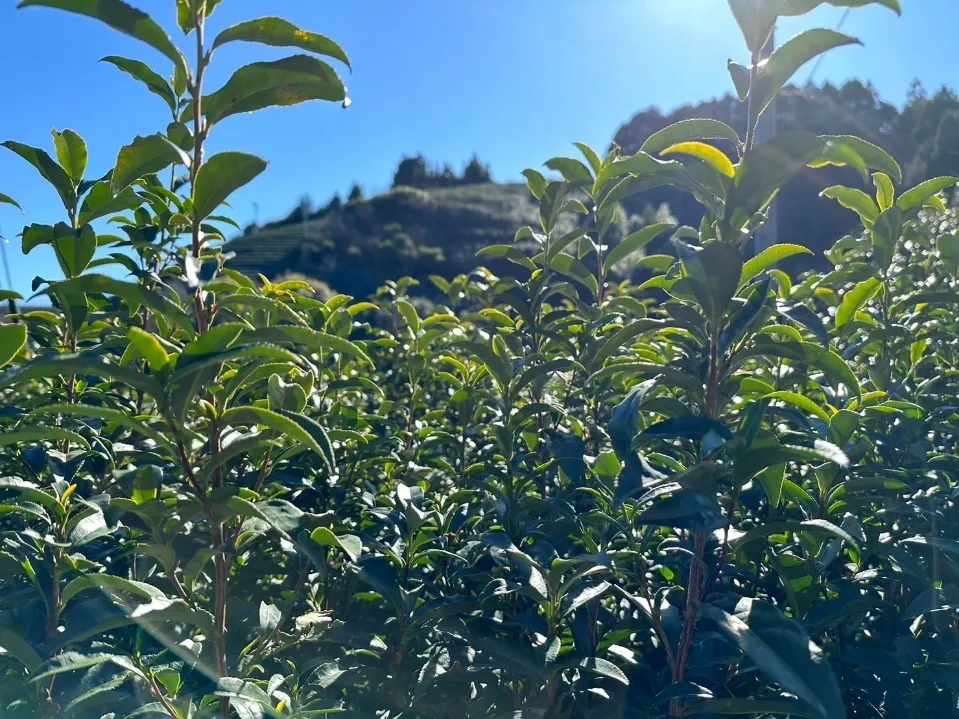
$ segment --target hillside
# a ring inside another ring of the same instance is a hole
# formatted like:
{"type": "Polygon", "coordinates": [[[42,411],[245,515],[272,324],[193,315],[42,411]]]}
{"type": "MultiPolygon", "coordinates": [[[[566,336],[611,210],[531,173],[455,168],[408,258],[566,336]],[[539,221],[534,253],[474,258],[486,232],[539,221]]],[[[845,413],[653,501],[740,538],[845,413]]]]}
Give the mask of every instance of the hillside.
{"type": "MultiPolygon", "coordinates": [[[[458,179],[450,167],[431,169],[422,157],[406,158],[398,168],[392,191],[368,200],[357,199],[341,207],[338,200],[303,221],[297,209],[284,220],[247,233],[228,244],[238,254],[230,266],[272,277],[294,272],[322,280],[336,290],[364,297],[387,280],[409,275],[420,279],[423,294],[432,294],[429,274],[448,276],[471,271],[477,265],[476,250],[491,243],[510,243],[519,226],[538,223],[538,214],[524,185],[490,183],[488,169],[475,159],[458,179]]],[[[912,185],[933,176],[959,173],[959,98],[946,88],[930,95],[916,84],[902,110],[883,101],[871,86],[853,80],[840,87],[785,87],[777,102],[778,130],[856,135],[884,147],[902,162],[906,182],[912,185]]],[[[859,218],[836,203],[820,198],[821,190],[836,183],[873,190],[851,169],[832,167],[800,173],[785,189],[779,202],[779,241],[806,245],[815,253],[789,262],[791,271],[826,266],[822,253],[837,239],[855,229],[859,218]]],[[[613,140],[626,153],[635,153],[649,135],[677,121],[694,117],[718,118],[741,131],[745,125],[745,106],[730,96],[678,108],[667,115],[652,107],[637,114],[617,130],[613,140]]],[[[647,209],[667,206],[680,223],[697,227],[703,211],[692,196],[665,186],[626,199],[626,215],[642,215],[647,209]]],[[[503,272],[507,267],[494,261],[485,263],[494,271],[503,272]]],[[[649,247],[650,252],[669,251],[661,242],[649,247]]]]}
{"type": "Polygon", "coordinates": [[[371,293],[386,280],[410,275],[420,280],[427,294],[429,274],[448,276],[471,271],[477,264],[476,251],[492,243],[511,243],[518,227],[538,221],[538,210],[524,184],[483,184],[425,189],[401,187],[367,200],[358,200],[302,221],[272,226],[243,235],[231,241],[226,249],[237,252],[229,266],[245,272],[260,272],[271,277],[295,271],[326,282],[338,291],[361,297],[371,293]]]}

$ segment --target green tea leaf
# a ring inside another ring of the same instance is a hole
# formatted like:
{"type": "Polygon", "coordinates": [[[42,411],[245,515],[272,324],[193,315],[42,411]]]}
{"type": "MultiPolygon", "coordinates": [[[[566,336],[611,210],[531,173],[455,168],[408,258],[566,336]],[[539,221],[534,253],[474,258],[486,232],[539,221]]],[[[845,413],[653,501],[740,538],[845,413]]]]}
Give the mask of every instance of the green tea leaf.
{"type": "Polygon", "coordinates": [[[758,54],[765,45],[773,29],[777,15],[777,8],[776,3],[765,0],[728,0],[729,7],[733,14],[738,24],[749,51],[753,54],[758,54]]]}
{"type": "Polygon", "coordinates": [[[649,154],[656,154],[668,147],[684,142],[706,140],[725,140],[738,147],[740,140],[738,135],[733,129],[723,122],[712,119],[691,119],[677,122],[649,136],[639,150],[649,154]]]}
{"type": "Polygon", "coordinates": [[[37,378],[49,378],[73,374],[87,374],[102,377],[112,378],[138,388],[154,397],[162,397],[162,388],[154,379],[134,370],[110,363],[102,356],[87,354],[64,354],[60,355],[42,355],[24,364],[11,368],[0,374],[0,388],[5,388],[37,378]]]}
{"type": "Polygon", "coordinates": [[[197,174],[196,185],[194,189],[194,216],[199,219],[204,219],[210,215],[237,189],[247,184],[266,169],[267,163],[253,155],[237,152],[224,152],[215,155],[204,163],[197,174]]]}
{"type": "Polygon", "coordinates": [[[862,190],[840,186],[833,186],[825,189],[820,195],[838,201],[840,205],[857,213],[865,228],[871,228],[879,216],[881,210],[873,199],[862,190]]]}
{"type": "Polygon", "coordinates": [[[119,0],[22,0],[17,8],[36,6],[55,8],[97,19],[120,32],[135,38],[152,46],[171,60],[184,74],[190,75],[184,57],[161,27],[145,13],[119,0]]]}
{"type": "MultiPolygon", "coordinates": [[[[93,258],[97,245],[97,239],[96,234],[90,225],[85,225],[81,230],[64,233],[58,233],[52,243],[60,266],[67,278],[74,278],[81,274],[87,267],[93,258]]],[[[63,227],[68,229],[65,223],[58,223],[57,228],[63,227]]]]}
{"type": "Polygon", "coordinates": [[[136,209],[144,204],[145,200],[130,187],[123,188],[118,194],[113,194],[110,180],[104,180],[94,184],[85,197],[81,206],[77,221],[82,226],[90,223],[97,219],[122,212],[126,210],[136,209]]]}
{"type": "Polygon", "coordinates": [[[70,294],[74,293],[114,295],[125,300],[133,306],[146,306],[192,333],[192,324],[190,318],[175,302],[140,284],[124,282],[104,275],[94,274],[86,274],[51,286],[50,291],[70,294]]]}
{"type": "Polygon", "coordinates": [[[321,527],[313,531],[309,537],[312,541],[322,546],[336,547],[342,550],[350,559],[354,563],[358,562],[362,552],[362,541],[358,536],[347,534],[337,536],[331,530],[321,527]]]}
{"type": "Polygon", "coordinates": [[[801,254],[813,254],[808,248],[799,245],[787,244],[777,244],[766,248],[756,255],[745,262],[739,279],[739,288],[743,287],[751,280],[774,265],[790,257],[801,254]]]}
{"type": "Polygon", "coordinates": [[[936,243],[936,247],[938,251],[940,260],[952,276],[959,276],[959,234],[943,234],[938,237],[936,243]]]}
{"type": "Polygon", "coordinates": [[[817,404],[807,397],[794,392],[786,391],[777,391],[766,395],[763,399],[772,400],[776,400],[791,404],[821,419],[828,424],[830,421],[830,415],[817,404]]]}
{"type": "Polygon", "coordinates": [[[26,344],[27,334],[27,329],[26,325],[18,324],[13,325],[9,324],[0,325],[0,367],[3,367],[10,363],[20,352],[26,344]]]}
{"type": "Polygon", "coordinates": [[[836,313],[835,319],[836,327],[841,328],[853,319],[858,311],[882,289],[882,283],[879,278],[873,277],[858,283],[852,289],[845,293],[836,313]]]}
{"type": "Polygon", "coordinates": [[[819,345],[803,342],[774,342],[766,338],[757,338],[754,345],[746,350],[747,354],[755,356],[781,357],[792,362],[808,364],[822,371],[827,381],[835,387],[843,384],[857,397],[862,396],[857,376],[846,362],[836,353],[819,345]]]}
{"type": "Polygon", "coordinates": [[[23,212],[23,208],[12,198],[6,194],[0,193],[0,204],[6,204],[11,205],[23,212]]]}
{"type": "Polygon", "coordinates": [[[744,264],[740,249],[731,243],[713,241],[700,248],[690,245],[678,240],[674,240],[693,293],[710,322],[718,322],[727,310],[731,300],[736,292],[744,264]]]}
{"type": "Polygon", "coordinates": [[[60,165],[73,182],[75,187],[79,185],[83,179],[88,160],[88,153],[86,144],[79,134],[69,129],[59,132],[53,129],[52,133],[58,161],[60,165]]]}
{"type": "Polygon", "coordinates": [[[884,211],[893,205],[895,201],[895,189],[891,179],[885,172],[877,172],[873,174],[873,179],[876,190],[876,200],[880,211],[884,211]]]}
{"type": "Polygon", "coordinates": [[[106,56],[100,61],[112,64],[122,71],[144,84],[148,90],[163,99],[172,112],[175,113],[177,108],[177,95],[171,85],[160,75],[154,71],[144,62],[117,56],[106,56]]]}
{"type": "Polygon", "coordinates": [[[904,213],[919,207],[929,199],[938,193],[959,183],[959,178],[953,177],[937,177],[923,182],[911,189],[903,193],[896,202],[897,207],[904,213]]]}
{"type": "Polygon", "coordinates": [[[244,406],[228,410],[223,414],[222,421],[226,424],[260,424],[277,431],[304,445],[320,457],[331,470],[335,463],[332,446],[322,426],[304,415],[285,411],[275,412],[262,407],[244,406]]]}
{"type": "Polygon", "coordinates": [[[832,30],[824,29],[812,29],[801,33],[782,44],[764,61],[760,64],[754,86],[751,100],[754,105],[754,117],[759,117],[782,88],[803,65],[829,50],[849,44],[862,44],[857,39],[832,30]]]}
{"type": "Polygon", "coordinates": [[[251,112],[271,106],[289,106],[311,100],[342,102],[346,100],[346,89],[331,66],[315,58],[303,54],[276,61],[254,63],[238,69],[224,86],[210,95],[203,98],[203,110],[211,126],[234,114],[251,112]]]}
{"type": "Polygon", "coordinates": [[[89,449],[90,444],[87,439],[75,432],[58,427],[48,426],[35,426],[16,431],[0,433],[0,446],[8,446],[31,442],[46,442],[63,441],[72,442],[89,449]]]}
{"type": "Polygon", "coordinates": [[[140,356],[147,360],[151,369],[154,374],[161,372],[167,364],[169,360],[167,353],[156,336],[137,327],[130,327],[127,336],[131,343],[136,349],[140,356]]]}
{"type": "Polygon", "coordinates": [[[721,632],[749,656],[759,671],[809,704],[821,719],[842,719],[846,715],[842,694],[835,676],[823,651],[811,641],[799,623],[784,616],[773,606],[757,599],[741,598],[732,614],[728,614],[718,607],[704,603],[699,603],[699,610],[704,617],[712,621],[721,632]]]}
{"type": "Polygon", "coordinates": [[[130,184],[146,175],[155,174],[175,163],[180,161],[180,157],[167,139],[158,133],[145,137],[137,136],[131,144],[123,147],[119,152],[112,177],[111,188],[114,195],[118,194],[130,184]]]}
{"type": "Polygon", "coordinates": [[[253,42],[276,47],[294,47],[318,54],[335,58],[350,67],[349,58],[340,46],[329,38],[315,33],[302,30],[286,20],[276,17],[265,17],[237,24],[219,33],[212,44],[213,50],[229,42],[242,41],[253,42]]]}
{"type": "Polygon", "coordinates": [[[40,174],[58,193],[65,209],[72,211],[77,202],[77,194],[72,180],[65,170],[50,157],[45,151],[13,141],[6,141],[1,144],[20,156],[36,168],[40,174]]]}
{"type": "MultiPolygon", "coordinates": [[[[823,135],[820,139],[831,145],[843,147],[855,153],[862,161],[867,168],[883,172],[891,177],[897,185],[902,183],[903,178],[901,166],[890,154],[878,146],[860,138],[849,135],[823,135]]],[[[816,165],[815,160],[811,164],[816,165]]]]}

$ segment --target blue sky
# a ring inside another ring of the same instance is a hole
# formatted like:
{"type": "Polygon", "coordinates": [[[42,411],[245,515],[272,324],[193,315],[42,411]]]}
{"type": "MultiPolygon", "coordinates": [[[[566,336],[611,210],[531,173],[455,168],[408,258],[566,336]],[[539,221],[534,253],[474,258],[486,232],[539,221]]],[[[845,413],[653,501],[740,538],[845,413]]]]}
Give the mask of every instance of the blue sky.
{"type": "MultiPolygon", "coordinates": [[[[273,0],[224,0],[211,20],[211,32],[267,12],[337,39],[352,58],[353,74],[344,73],[354,104],[347,110],[319,102],[230,118],[214,129],[210,150],[236,149],[256,153],[271,162],[266,173],[230,200],[239,223],[283,217],[304,193],[321,203],[358,180],[369,195],[387,188],[401,156],[422,152],[432,160],[462,166],[474,151],[491,164],[495,179],[506,181],[558,154],[570,154],[573,140],[604,148],[619,125],[641,109],[654,105],[664,110],[727,92],[732,87],[725,68],[728,57],[746,61],[744,46],[723,0],[273,0]]],[[[5,0],[0,8],[0,140],[13,139],[52,150],[49,129],[70,127],[87,139],[91,156],[88,176],[100,176],[112,166],[118,149],[136,135],[154,133],[168,121],[164,103],[111,66],[97,61],[106,54],[140,58],[166,74],[170,63],[152,49],[88,19],[42,8],[15,9],[15,0],[5,0]]],[[[831,51],[816,75],[817,82],[857,77],[874,82],[884,99],[900,104],[915,77],[929,88],[955,84],[957,0],[903,0],[903,18],[879,6],[854,11],[843,29],[866,43],[831,51]]],[[[24,258],[15,237],[26,223],[63,220],[56,195],[25,162],[0,147],[0,190],[17,198],[27,213],[0,205],[0,227],[11,242],[7,248],[16,290],[27,292],[34,275],[57,276],[56,260],[43,248],[24,258]]],[[[237,43],[219,50],[208,77],[216,88],[242,63],[281,56],[283,51],[237,43]]],[[[780,25],[781,38],[812,26],[835,27],[843,11],[825,6],[805,18],[780,25]]],[[[173,23],[173,0],[133,0],[151,11],[179,43],[184,39],[173,23]]]]}

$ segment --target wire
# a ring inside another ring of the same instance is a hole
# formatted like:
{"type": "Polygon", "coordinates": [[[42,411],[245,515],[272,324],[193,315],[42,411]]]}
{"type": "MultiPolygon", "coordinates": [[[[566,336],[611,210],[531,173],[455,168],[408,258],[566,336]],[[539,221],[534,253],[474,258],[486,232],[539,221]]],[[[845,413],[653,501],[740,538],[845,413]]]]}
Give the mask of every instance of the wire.
{"type": "MultiPolygon", "coordinates": [[[[825,52],[819,56],[819,57],[810,72],[806,82],[807,85],[811,84],[815,75],[820,68],[826,56],[825,52]]],[[[836,28],[837,33],[841,29],[849,17],[851,12],[851,8],[847,8],[843,14],[836,28]]]]}

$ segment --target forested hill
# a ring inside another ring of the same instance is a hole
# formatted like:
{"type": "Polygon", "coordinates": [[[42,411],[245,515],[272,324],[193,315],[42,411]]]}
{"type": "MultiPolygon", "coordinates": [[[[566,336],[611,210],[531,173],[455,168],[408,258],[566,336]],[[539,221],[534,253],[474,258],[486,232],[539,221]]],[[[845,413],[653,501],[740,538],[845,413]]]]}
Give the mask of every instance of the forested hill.
{"type": "Polygon", "coordinates": [[[321,280],[341,292],[364,298],[387,280],[409,275],[420,280],[425,295],[433,291],[428,275],[452,276],[472,270],[477,264],[476,251],[492,243],[511,243],[518,228],[538,221],[538,206],[530,198],[526,185],[486,183],[424,189],[402,186],[368,200],[358,199],[341,206],[337,203],[311,216],[273,225],[237,238],[228,247],[237,254],[229,266],[247,272],[261,272],[270,277],[294,273],[321,280]]]}
{"type": "MultiPolygon", "coordinates": [[[[896,157],[903,166],[907,184],[912,185],[930,177],[959,173],[959,100],[953,91],[942,90],[930,97],[918,85],[914,87],[904,108],[900,110],[881,100],[872,88],[856,80],[837,88],[828,84],[822,87],[786,87],[778,97],[777,126],[778,132],[803,131],[819,134],[855,135],[881,146],[896,157]]],[[[778,206],[779,241],[807,245],[815,254],[803,258],[809,263],[822,263],[822,251],[856,226],[857,218],[838,204],[819,197],[822,190],[837,183],[863,187],[863,180],[851,169],[832,167],[802,172],[782,191],[778,206]]],[[[617,131],[614,140],[626,153],[634,153],[650,135],[677,121],[697,117],[717,118],[744,133],[746,108],[737,98],[728,95],[720,99],[682,107],[666,116],[654,108],[638,114],[617,131]]],[[[672,188],[651,190],[629,199],[624,204],[629,212],[639,212],[648,204],[668,203],[672,212],[682,224],[697,225],[702,215],[701,208],[692,197],[672,188]]]]}
{"type": "MultiPolygon", "coordinates": [[[[524,185],[493,184],[488,170],[475,158],[459,176],[451,167],[430,168],[423,157],[404,159],[397,171],[392,191],[366,200],[355,187],[346,205],[337,198],[319,211],[302,204],[285,219],[260,228],[252,227],[229,245],[238,254],[231,264],[239,269],[274,277],[293,272],[322,280],[337,290],[363,297],[388,279],[412,274],[429,293],[429,274],[450,276],[471,270],[477,263],[475,252],[487,244],[511,242],[517,227],[538,221],[524,185]]],[[[777,116],[779,131],[801,130],[822,134],[854,134],[882,146],[900,160],[909,184],[942,174],[959,174],[959,98],[948,89],[929,95],[916,85],[902,110],[881,100],[872,88],[854,80],[841,87],[786,88],[779,97],[777,116]]],[[[803,173],[784,190],[779,206],[779,241],[808,245],[815,253],[808,261],[821,261],[822,251],[855,227],[856,216],[818,194],[831,184],[862,185],[862,179],[846,168],[830,168],[803,173]]],[[[683,107],[665,115],[655,108],[640,112],[615,132],[614,141],[627,153],[635,152],[649,135],[678,120],[701,116],[719,119],[743,131],[746,107],[730,94],[719,99],[683,107]]],[[[666,203],[680,223],[697,225],[702,212],[693,197],[665,187],[629,199],[625,207],[628,213],[637,215],[666,203]]]]}

